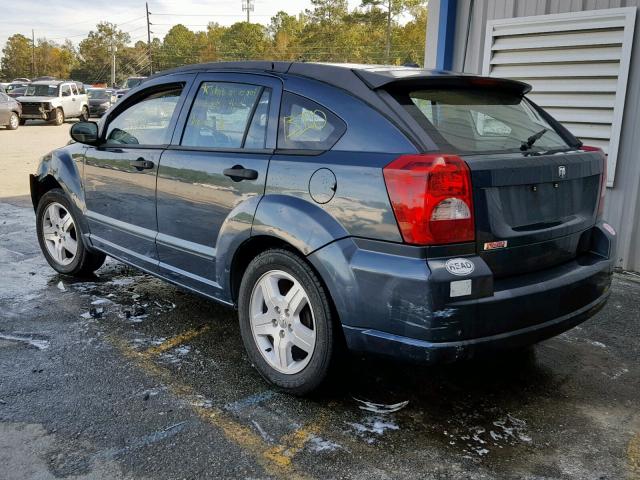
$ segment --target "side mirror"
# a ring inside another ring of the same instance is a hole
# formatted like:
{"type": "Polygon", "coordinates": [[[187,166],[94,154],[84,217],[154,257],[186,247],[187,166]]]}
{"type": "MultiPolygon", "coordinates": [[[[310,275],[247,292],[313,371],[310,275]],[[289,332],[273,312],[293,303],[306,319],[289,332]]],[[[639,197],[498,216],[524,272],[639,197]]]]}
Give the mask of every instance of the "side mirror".
{"type": "Polygon", "coordinates": [[[93,122],[78,122],[73,124],[70,131],[71,138],[76,141],[80,143],[91,145],[96,145],[99,139],[98,136],[98,127],[97,123],[93,122]]]}

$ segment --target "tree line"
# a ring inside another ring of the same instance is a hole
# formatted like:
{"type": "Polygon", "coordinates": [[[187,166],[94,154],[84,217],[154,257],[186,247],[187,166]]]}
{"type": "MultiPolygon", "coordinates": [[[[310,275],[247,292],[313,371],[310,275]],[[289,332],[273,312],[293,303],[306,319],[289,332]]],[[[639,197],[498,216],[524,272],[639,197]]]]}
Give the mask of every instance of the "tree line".
{"type": "Polygon", "coordinates": [[[337,62],[400,64],[423,64],[427,13],[426,0],[361,0],[361,5],[349,11],[347,0],[311,0],[312,7],[297,15],[291,15],[282,11],[275,15],[267,26],[257,23],[239,22],[226,27],[212,21],[203,31],[193,31],[183,24],[175,24],[162,39],[153,38],[150,45],[140,40],[132,45],[130,35],[111,22],[100,22],[76,47],[68,40],[61,44],[42,38],[35,42],[21,34],[12,35],[6,43],[0,68],[0,76],[8,81],[18,77],[31,77],[49,75],[61,78],[71,78],[87,83],[110,82],[112,51],[115,48],[117,84],[130,76],[141,75],[191,63],[258,59],[337,62]],[[409,21],[401,24],[400,19],[409,17],[409,21]]]}

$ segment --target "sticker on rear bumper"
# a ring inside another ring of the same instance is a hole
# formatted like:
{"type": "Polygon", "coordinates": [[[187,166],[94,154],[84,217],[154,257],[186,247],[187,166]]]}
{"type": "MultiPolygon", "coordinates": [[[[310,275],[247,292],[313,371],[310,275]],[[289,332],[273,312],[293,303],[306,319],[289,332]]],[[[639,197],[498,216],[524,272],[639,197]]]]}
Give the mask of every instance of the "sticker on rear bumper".
{"type": "Polygon", "coordinates": [[[461,276],[465,276],[470,274],[474,271],[475,267],[474,263],[468,259],[462,258],[454,258],[446,261],[445,266],[446,270],[450,273],[454,275],[461,276]]]}
{"type": "Polygon", "coordinates": [[[455,281],[450,282],[450,297],[457,297],[470,295],[472,292],[472,279],[463,280],[455,281]]]}
{"type": "Polygon", "coordinates": [[[499,241],[489,242],[484,243],[484,250],[491,250],[495,249],[506,248],[508,244],[508,241],[504,240],[503,241],[499,241]]]}

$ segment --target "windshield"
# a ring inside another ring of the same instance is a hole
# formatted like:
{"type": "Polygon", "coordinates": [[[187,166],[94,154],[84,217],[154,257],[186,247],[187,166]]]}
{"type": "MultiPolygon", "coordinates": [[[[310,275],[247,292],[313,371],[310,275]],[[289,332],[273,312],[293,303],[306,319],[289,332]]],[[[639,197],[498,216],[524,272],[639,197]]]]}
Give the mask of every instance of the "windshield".
{"type": "Polygon", "coordinates": [[[27,87],[26,91],[25,96],[37,96],[58,97],[58,85],[54,85],[40,84],[34,85],[32,84],[27,87]]]}
{"type": "Polygon", "coordinates": [[[17,89],[22,88],[23,90],[26,86],[27,85],[19,84],[11,84],[6,87],[6,92],[10,92],[17,89]]]}
{"type": "Polygon", "coordinates": [[[133,88],[139,85],[143,82],[144,79],[138,78],[128,78],[126,82],[126,88],[133,88]]]}
{"type": "Polygon", "coordinates": [[[90,88],[87,92],[88,98],[93,99],[106,99],[110,97],[110,93],[105,90],[91,89],[90,88]]]}
{"type": "Polygon", "coordinates": [[[484,89],[435,89],[411,91],[408,95],[409,99],[403,102],[405,107],[423,125],[433,139],[443,148],[453,148],[459,151],[473,153],[505,151],[537,151],[570,148],[567,143],[524,97],[514,93],[484,89]]]}

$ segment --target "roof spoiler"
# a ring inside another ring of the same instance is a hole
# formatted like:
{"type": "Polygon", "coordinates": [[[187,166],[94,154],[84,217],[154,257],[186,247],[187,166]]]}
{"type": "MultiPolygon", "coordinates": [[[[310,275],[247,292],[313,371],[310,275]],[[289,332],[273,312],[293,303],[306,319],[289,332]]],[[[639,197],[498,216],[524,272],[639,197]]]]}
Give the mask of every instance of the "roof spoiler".
{"type": "Polygon", "coordinates": [[[502,90],[508,90],[521,95],[525,95],[531,91],[531,85],[516,80],[472,75],[449,72],[433,72],[412,68],[405,69],[379,70],[380,71],[353,69],[354,73],[366,84],[372,89],[391,89],[395,87],[420,87],[424,88],[453,87],[471,87],[498,88],[502,90]]]}

